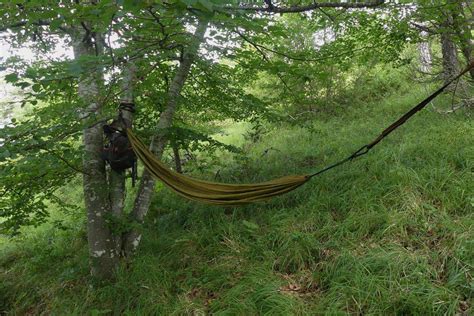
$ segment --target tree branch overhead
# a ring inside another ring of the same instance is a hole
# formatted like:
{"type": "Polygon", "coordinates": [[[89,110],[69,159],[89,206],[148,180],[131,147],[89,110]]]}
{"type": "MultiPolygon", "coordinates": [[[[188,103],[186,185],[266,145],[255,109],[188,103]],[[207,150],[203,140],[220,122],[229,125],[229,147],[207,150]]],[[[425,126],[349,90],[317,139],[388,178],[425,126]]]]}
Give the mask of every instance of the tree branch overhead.
{"type": "Polygon", "coordinates": [[[251,6],[247,6],[231,7],[231,9],[257,12],[278,13],[298,13],[302,12],[309,11],[320,8],[367,8],[376,7],[381,5],[385,3],[385,0],[377,0],[366,2],[318,2],[314,1],[312,4],[297,6],[287,6],[283,7],[277,6],[271,1],[267,0],[265,2],[267,6],[265,7],[251,6]]]}

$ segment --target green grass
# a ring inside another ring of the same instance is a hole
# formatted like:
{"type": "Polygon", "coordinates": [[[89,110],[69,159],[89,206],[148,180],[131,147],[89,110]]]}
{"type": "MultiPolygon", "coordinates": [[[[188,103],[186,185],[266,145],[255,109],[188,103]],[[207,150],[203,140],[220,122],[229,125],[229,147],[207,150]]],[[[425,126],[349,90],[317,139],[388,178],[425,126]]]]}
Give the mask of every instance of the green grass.
{"type": "MultiPolygon", "coordinates": [[[[165,314],[270,315],[360,314],[369,315],[449,315],[474,313],[474,233],[473,124],[465,113],[442,115],[428,109],[420,113],[361,159],[333,170],[307,184],[294,192],[268,202],[242,207],[213,207],[186,201],[161,187],[144,228],[143,242],[136,257],[122,267],[116,283],[93,288],[88,272],[86,240],[80,215],[65,223],[65,230],[41,228],[19,241],[1,244],[0,312],[16,315],[28,314],[89,315],[108,314],[147,315],[165,314]]],[[[427,94],[426,89],[414,85],[408,94],[404,91],[362,106],[347,107],[336,116],[322,115],[314,119],[311,130],[283,125],[270,127],[260,142],[244,144],[248,159],[232,159],[232,164],[219,173],[223,181],[252,182],[287,174],[311,172],[347,155],[377,135],[381,130],[427,94]]],[[[228,127],[232,135],[219,139],[241,144],[245,125],[228,127]]],[[[449,102],[450,96],[436,100],[437,105],[449,102]]]]}

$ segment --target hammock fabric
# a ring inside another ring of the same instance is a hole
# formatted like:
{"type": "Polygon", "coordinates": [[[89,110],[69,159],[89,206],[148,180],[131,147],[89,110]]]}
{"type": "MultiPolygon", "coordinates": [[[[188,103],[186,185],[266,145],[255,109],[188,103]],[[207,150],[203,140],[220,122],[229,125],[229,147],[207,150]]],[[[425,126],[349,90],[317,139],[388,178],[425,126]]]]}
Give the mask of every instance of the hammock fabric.
{"type": "Polygon", "coordinates": [[[448,86],[467,72],[474,67],[474,61],[472,61],[467,68],[436,91],[424,100],[411,109],[387,128],[377,137],[371,142],[365,145],[348,157],[312,174],[306,175],[298,175],[288,176],[261,183],[253,184],[229,184],[217,183],[195,179],[171,170],[155,157],[151,151],[136,136],[131,129],[127,129],[127,135],[134,151],[143,163],[148,171],[155,177],[176,192],[186,198],[210,204],[223,205],[238,205],[261,201],[292,191],[307,182],[313,177],[318,175],[367,153],[372,148],[392,132],[407,121],[411,117],[426,106],[448,86]]]}
{"type": "Polygon", "coordinates": [[[289,192],[295,189],[308,181],[311,176],[288,176],[261,183],[253,184],[229,184],[217,183],[195,179],[171,170],[160,161],[153,154],[129,128],[127,132],[130,142],[135,152],[150,173],[174,191],[186,198],[210,204],[223,205],[238,205],[261,201],[279,195],[289,192]]]}

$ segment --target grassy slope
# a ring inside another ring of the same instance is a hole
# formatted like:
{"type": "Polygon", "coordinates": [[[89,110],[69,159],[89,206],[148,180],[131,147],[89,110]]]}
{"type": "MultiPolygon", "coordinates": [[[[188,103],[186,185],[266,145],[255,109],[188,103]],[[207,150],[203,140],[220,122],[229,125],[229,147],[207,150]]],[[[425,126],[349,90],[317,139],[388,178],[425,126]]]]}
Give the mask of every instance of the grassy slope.
{"type": "MultiPolygon", "coordinates": [[[[34,313],[75,314],[121,312],[135,315],[204,313],[249,315],[254,314],[436,314],[474,313],[474,281],[472,276],[474,260],[474,185],[472,175],[474,149],[472,145],[473,126],[465,114],[441,115],[428,110],[422,112],[364,158],[325,174],[292,193],[267,203],[238,208],[211,207],[185,201],[166,190],[157,198],[144,231],[144,241],[135,259],[119,273],[118,283],[94,289],[89,284],[85,235],[81,225],[70,223],[68,231],[44,229],[28,237],[26,242],[3,244],[0,262],[0,310],[15,314],[34,313]]],[[[372,138],[386,125],[427,94],[425,89],[413,87],[405,96],[394,95],[383,101],[347,110],[343,116],[314,120],[313,134],[301,128],[280,127],[265,136],[263,141],[249,147],[250,160],[237,162],[221,173],[223,180],[254,181],[290,173],[303,173],[338,159],[372,138]],[[276,148],[263,156],[261,152],[270,147],[276,148]]]]}

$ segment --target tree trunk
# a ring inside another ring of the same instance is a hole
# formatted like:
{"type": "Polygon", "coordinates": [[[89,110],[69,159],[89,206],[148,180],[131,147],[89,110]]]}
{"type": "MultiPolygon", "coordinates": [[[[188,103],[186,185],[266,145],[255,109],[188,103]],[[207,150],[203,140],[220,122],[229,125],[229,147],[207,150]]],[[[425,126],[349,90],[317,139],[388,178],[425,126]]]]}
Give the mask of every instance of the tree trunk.
{"type": "MultiPolygon", "coordinates": [[[[199,20],[196,30],[189,46],[185,51],[176,73],[170,85],[167,97],[166,106],[160,117],[157,127],[158,131],[152,140],[150,147],[151,150],[160,160],[167,142],[166,129],[172,126],[172,121],[178,102],[179,95],[183,87],[199,48],[201,42],[203,42],[208,23],[208,20],[199,20]]],[[[144,218],[148,211],[150,205],[155,183],[149,172],[146,169],[143,173],[139,188],[136,196],[132,213],[133,219],[138,223],[143,223],[144,218]]],[[[134,229],[125,235],[124,243],[123,247],[126,255],[132,254],[138,246],[141,238],[141,234],[138,230],[134,229]]]]}
{"type": "MultiPolygon", "coordinates": [[[[443,65],[443,78],[445,83],[449,81],[456,76],[459,71],[459,64],[457,54],[457,49],[455,44],[452,39],[452,36],[448,28],[449,27],[445,27],[441,34],[441,42],[443,65]]],[[[449,26],[452,23],[448,23],[449,26]]]]}
{"type": "MultiPolygon", "coordinates": [[[[85,206],[87,214],[87,232],[92,275],[100,279],[107,279],[112,278],[118,265],[118,258],[114,250],[112,235],[107,222],[107,218],[110,208],[108,196],[105,165],[101,155],[103,144],[103,134],[101,124],[94,124],[83,129],[83,144],[84,148],[83,161],[83,186],[85,206]]],[[[102,70],[100,66],[93,69],[87,69],[78,84],[78,95],[87,107],[82,114],[83,119],[99,114],[102,106],[96,101],[100,99],[100,89],[103,79],[102,70]]],[[[75,59],[79,60],[82,56],[95,56],[101,53],[101,49],[95,46],[91,40],[93,36],[82,29],[72,36],[72,43],[75,59]]],[[[96,34],[94,43],[100,43],[100,35],[96,34]]]]}
{"type": "Polygon", "coordinates": [[[182,173],[182,167],[180,155],[179,149],[178,145],[174,144],[172,147],[173,151],[175,166],[176,172],[181,173],[182,173]]]}
{"type": "MultiPolygon", "coordinates": [[[[124,214],[124,204],[126,193],[125,187],[126,171],[118,172],[110,168],[109,177],[109,195],[112,215],[115,219],[119,220],[123,218],[124,214]]],[[[122,93],[121,102],[128,103],[133,103],[134,101],[133,92],[136,73],[136,67],[134,63],[130,61],[127,64],[123,72],[122,93]]],[[[122,232],[113,232],[115,244],[115,251],[118,256],[122,254],[122,232]]],[[[120,112],[128,126],[132,127],[133,116],[132,112],[124,110],[120,112]]]]}
{"type": "Polygon", "coordinates": [[[421,72],[425,73],[429,73],[431,72],[432,62],[432,57],[430,44],[428,40],[428,34],[426,31],[422,31],[420,35],[423,40],[419,44],[418,42],[418,46],[420,61],[420,68],[421,72]]]}
{"type": "MultiPolygon", "coordinates": [[[[468,64],[474,58],[473,54],[474,50],[474,41],[469,23],[464,12],[464,7],[462,2],[458,0],[450,0],[453,6],[452,13],[452,21],[453,27],[459,40],[461,50],[468,64]]],[[[474,78],[474,69],[470,69],[470,75],[473,80],[474,78]]]]}

